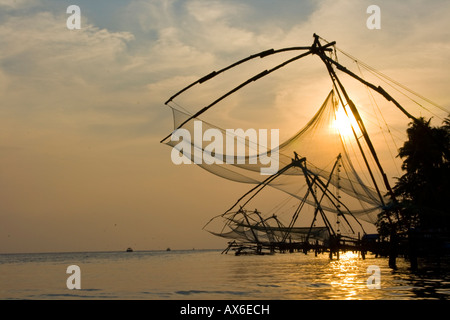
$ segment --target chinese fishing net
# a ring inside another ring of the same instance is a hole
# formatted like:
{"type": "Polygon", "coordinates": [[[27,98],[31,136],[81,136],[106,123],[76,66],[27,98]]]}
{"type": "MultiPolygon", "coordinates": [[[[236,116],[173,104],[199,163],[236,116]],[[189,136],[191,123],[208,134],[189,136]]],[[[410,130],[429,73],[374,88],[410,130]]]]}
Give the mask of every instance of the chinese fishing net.
{"type": "MultiPolygon", "coordinates": [[[[212,219],[207,227],[218,220],[222,222],[221,227],[207,228],[213,234],[236,240],[252,242],[256,239],[279,240],[290,230],[290,236],[296,240],[305,239],[305,235],[322,239],[325,237],[325,229],[316,225],[298,226],[293,224],[300,210],[310,206],[318,218],[314,218],[317,223],[320,219],[316,210],[318,206],[326,214],[356,220],[361,220],[374,224],[384,204],[376,190],[356,171],[354,165],[357,140],[362,134],[354,124],[354,120],[347,107],[343,107],[338,98],[335,87],[326,96],[322,103],[315,107],[316,111],[307,123],[290,137],[281,142],[278,148],[270,149],[269,144],[273,145],[269,138],[265,141],[256,143],[242,132],[231,131],[204,119],[205,113],[200,116],[195,115],[197,110],[189,111],[184,103],[170,99],[167,104],[172,109],[174,132],[162,142],[173,148],[172,155],[181,156],[211,173],[226,179],[252,185],[250,191],[226,212],[212,219]],[[267,186],[280,190],[287,194],[299,204],[292,212],[291,219],[282,224],[273,213],[261,211],[256,214],[245,207],[259,189],[267,186]],[[278,154],[278,171],[272,175],[261,175],[262,169],[268,168],[267,157],[278,154]],[[222,147],[217,143],[218,136],[205,142],[204,135],[199,139],[198,131],[200,120],[202,135],[211,129],[222,134],[222,147]],[[245,156],[239,156],[238,150],[245,150],[245,156]],[[346,132],[349,128],[354,130],[353,135],[346,132]],[[206,163],[204,157],[205,153],[210,158],[206,163]],[[176,133],[183,129],[182,136],[176,133]],[[296,161],[302,165],[293,165],[296,161]],[[234,143],[228,148],[230,142],[234,143]]],[[[200,93],[189,102],[195,104],[204,98],[200,93]]],[[[227,99],[219,99],[221,105],[226,105],[227,99]]],[[[298,109],[310,107],[298,103],[298,109]]],[[[214,121],[220,121],[220,117],[216,117],[214,121]]],[[[212,109],[206,113],[215,113],[212,109]]],[[[236,200],[230,199],[230,204],[236,200]]],[[[200,106],[209,104],[204,102],[200,106]]]]}

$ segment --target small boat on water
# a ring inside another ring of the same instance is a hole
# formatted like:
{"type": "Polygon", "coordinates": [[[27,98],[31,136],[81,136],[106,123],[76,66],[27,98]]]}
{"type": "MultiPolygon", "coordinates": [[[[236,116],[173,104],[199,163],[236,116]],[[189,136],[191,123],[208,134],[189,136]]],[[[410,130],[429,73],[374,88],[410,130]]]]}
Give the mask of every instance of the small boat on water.
{"type": "Polygon", "coordinates": [[[167,251],[171,251],[170,247],[169,247],[165,250],[167,251]]]}
{"type": "Polygon", "coordinates": [[[126,252],[133,252],[133,249],[130,247],[126,249],[126,252]]]}

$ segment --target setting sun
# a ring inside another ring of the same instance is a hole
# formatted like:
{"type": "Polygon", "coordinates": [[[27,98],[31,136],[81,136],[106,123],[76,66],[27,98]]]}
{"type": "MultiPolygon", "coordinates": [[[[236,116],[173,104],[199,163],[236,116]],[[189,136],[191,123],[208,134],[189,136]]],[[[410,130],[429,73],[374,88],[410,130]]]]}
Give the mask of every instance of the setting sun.
{"type": "Polygon", "coordinates": [[[341,104],[339,104],[335,112],[335,120],[333,124],[333,127],[338,130],[342,137],[347,137],[351,135],[352,133],[352,128],[354,129],[357,125],[356,120],[351,113],[346,112],[341,104]]]}

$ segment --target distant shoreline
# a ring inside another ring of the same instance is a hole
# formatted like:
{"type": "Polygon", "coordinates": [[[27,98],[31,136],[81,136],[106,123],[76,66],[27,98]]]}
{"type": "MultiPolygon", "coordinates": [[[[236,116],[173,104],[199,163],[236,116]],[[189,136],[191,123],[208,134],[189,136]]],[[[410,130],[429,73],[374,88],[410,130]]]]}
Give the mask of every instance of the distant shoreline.
{"type": "MultiPolygon", "coordinates": [[[[126,252],[125,248],[124,250],[107,250],[85,251],[60,251],[50,252],[52,251],[46,252],[12,252],[0,253],[0,255],[9,255],[32,254],[74,254],[97,253],[117,253],[126,252]]],[[[145,252],[169,252],[192,251],[223,251],[223,248],[214,248],[210,249],[204,248],[195,248],[191,249],[172,249],[169,251],[166,249],[156,249],[134,250],[133,248],[133,253],[145,252]]]]}

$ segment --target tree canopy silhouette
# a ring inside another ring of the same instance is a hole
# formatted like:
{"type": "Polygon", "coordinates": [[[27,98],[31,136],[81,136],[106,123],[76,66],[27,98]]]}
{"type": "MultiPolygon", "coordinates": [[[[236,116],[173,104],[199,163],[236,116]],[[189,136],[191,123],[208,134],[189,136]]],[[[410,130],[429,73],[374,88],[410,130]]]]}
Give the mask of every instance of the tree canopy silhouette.
{"type": "MultiPolygon", "coordinates": [[[[398,202],[395,208],[397,212],[397,218],[395,222],[397,231],[406,231],[411,228],[434,229],[444,231],[450,231],[450,128],[450,120],[448,116],[440,127],[432,127],[429,120],[420,118],[410,123],[407,133],[408,139],[399,150],[398,156],[403,159],[402,169],[405,173],[399,178],[393,190],[398,202]]],[[[378,225],[380,233],[387,234],[392,227],[388,225],[383,216],[380,215],[378,225]]]]}

